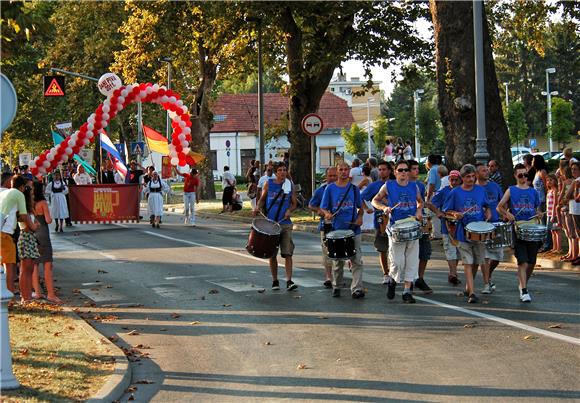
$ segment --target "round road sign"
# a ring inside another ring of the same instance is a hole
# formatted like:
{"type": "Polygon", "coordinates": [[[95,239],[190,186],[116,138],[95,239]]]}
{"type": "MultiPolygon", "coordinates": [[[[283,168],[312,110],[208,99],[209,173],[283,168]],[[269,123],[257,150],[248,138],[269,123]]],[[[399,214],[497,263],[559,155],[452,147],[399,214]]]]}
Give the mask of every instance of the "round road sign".
{"type": "Polygon", "coordinates": [[[323,129],[323,122],[321,117],[316,114],[312,113],[306,115],[303,119],[301,123],[301,127],[304,133],[311,136],[315,136],[321,133],[323,129]]]}

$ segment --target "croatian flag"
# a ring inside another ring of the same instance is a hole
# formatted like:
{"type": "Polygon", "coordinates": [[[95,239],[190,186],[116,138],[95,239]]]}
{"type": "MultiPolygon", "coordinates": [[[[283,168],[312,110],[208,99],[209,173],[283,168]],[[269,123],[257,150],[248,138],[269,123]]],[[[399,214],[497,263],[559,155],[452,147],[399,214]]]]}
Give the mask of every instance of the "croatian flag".
{"type": "Polygon", "coordinates": [[[100,134],[101,145],[102,149],[108,152],[114,164],[116,170],[121,176],[124,180],[128,172],[126,165],[122,161],[122,159],[116,148],[108,136],[103,131],[100,134]]]}

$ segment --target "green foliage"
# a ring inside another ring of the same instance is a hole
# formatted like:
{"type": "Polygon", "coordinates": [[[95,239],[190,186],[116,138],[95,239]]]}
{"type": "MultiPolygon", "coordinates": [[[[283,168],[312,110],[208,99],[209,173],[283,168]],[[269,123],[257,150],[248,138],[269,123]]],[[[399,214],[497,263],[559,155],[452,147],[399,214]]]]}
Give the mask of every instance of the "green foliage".
{"type": "Polygon", "coordinates": [[[382,116],[380,116],[375,119],[372,132],[373,134],[373,140],[378,154],[382,154],[382,150],[384,149],[388,134],[388,121],[382,116]]]}
{"type": "Polygon", "coordinates": [[[345,144],[345,151],[350,154],[357,155],[365,150],[365,143],[367,139],[367,133],[354,122],[349,130],[343,129],[342,128],[341,135],[344,140],[345,144]]]}
{"type": "Polygon", "coordinates": [[[525,117],[523,103],[520,101],[510,102],[507,115],[507,123],[510,140],[511,144],[518,144],[523,143],[523,139],[526,138],[528,132],[528,128],[525,117]]]}
{"type": "Polygon", "coordinates": [[[553,139],[559,142],[566,143],[570,142],[574,133],[574,127],[572,103],[561,98],[557,97],[552,99],[552,124],[551,133],[553,139]]]}

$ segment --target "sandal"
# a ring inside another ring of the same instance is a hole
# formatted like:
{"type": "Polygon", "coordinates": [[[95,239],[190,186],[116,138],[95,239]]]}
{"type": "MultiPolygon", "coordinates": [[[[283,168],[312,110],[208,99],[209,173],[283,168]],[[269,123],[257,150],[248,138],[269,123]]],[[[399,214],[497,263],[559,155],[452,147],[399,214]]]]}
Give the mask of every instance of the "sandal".
{"type": "Polygon", "coordinates": [[[60,305],[64,304],[64,301],[63,301],[59,298],[55,296],[54,298],[48,298],[46,299],[47,303],[53,304],[60,305]]]}

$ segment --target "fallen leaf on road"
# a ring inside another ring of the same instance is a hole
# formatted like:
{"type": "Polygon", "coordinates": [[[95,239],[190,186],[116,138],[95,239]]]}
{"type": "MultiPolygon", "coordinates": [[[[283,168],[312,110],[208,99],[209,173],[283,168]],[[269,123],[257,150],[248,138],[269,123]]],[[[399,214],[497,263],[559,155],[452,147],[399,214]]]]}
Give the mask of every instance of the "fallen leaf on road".
{"type": "Polygon", "coordinates": [[[72,292],[76,294],[77,294],[81,293],[80,289],[73,289],[72,292]]]}
{"type": "Polygon", "coordinates": [[[98,270],[98,274],[107,274],[108,272],[104,270],[100,269],[98,270]]]}
{"type": "Polygon", "coordinates": [[[53,336],[57,336],[55,337],[61,336],[59,335],[63,332],[57,332],[53,333],[53,336]]]}
{"type": "Polygon", "coordinates": [[[135,399],[135,398],[133,394],[131,394],[128,399],[130,401],[136,400],[135,399]]]}
{"type": "Polygon", "coordinates": [[[207,293],[212,294],[216,294],[220,292],[216,289],[212,289],[207,293]]]}
{"type": "Polygon", "coordinates": [[[146,345],[140,344],[133,346],[133,348],[142,349],[151,349],[151,347],[146,345]]]}
{"type": "Polygon", "coordinates": [[[79,313],[80,311],[80,309],[78,308],[73,308],[72,311],[76,313],[79,313]]]}
{"type": "Polygon", "coordinates": [[[128,387],[125,391],[125,393],[131,393],[136,391],[137,389],[137,387],[128,387]]]}
{"type": "Polygon", "coordinates": [[[114,342],[118,340],[118,336],[113,335],[107,338],[112,342],[114,342]]]}
{"type": "Polygon", "coordinates": [[[201,323],[200,321],[194,321],[189,323],[191,325],[197,325],[201,323]]]}
{"type": "Polygon", "coordinates": [[[229,304],[224,304],[222,306],[226,307],[230,307],[233,305],[229,304]]]}
{"type": "Polygon", "coordinates": [[[549,328],[556,328],[561,329],[564,327],[560,324],[553,324],[555,325],[550,325],[549,328]]]}
{"type": "Polygon", "coordinates": [[[175,319],[181,317],[181,315],[176,313],[172,313],[170,316],[175,319]]]}
{"type": "Polygon", "coordinates": [[[205,296],[201,296],[200,300],[205,300],[205,296]]]}
{"type": "Polygon", "coordinates": [[[463,292],[459,292],[455,295],[458,297],[464,297],[464,293],[463,292]]]}
{"type": "Polygon", "coordinates": [[[534,335],[528,335],[524,337],[524,340],[532,340],[539,339],[539,337],[534,335]]]}
{"type": "Polygon", "coordinates": [[[166,328],[163,328],[159,329],[159,331],[167,331],[167,329],[166,328]]]}
{"type": "Polygon", "coordinates": [[[488,300],[484,300],[483,299],[482,304],[488,304],[491,302],[488,300]]]}
{"type": "Polygon", "coordinates": [[[144,379],[145,380],[140,380],[135,382],[135,384],[153,384],[156,382],[148,380],[144,379]]]}
{"type": "Polygon", "coordinates": [[[265,289],[258,289],[257,292],[260,293],[264,293],[265,291],[265,289]]]}
{"type": "Polygon", "coordinates": [[[303,297],[299,295],[296,295],[292,297],[295,299],[300,299],[303,297]]]}
{"type": "Polygon", "coordinates": [[[477,321],[474,321],[464,325],[464,328],[472,328],[476,327],[477,323],[477,321]]]}
{"type": "Polygon", "coordinates": [[[105,288],[109,289],[114,287],[110,285],[106,285],[105,288]]]}
{"type": "Polygon", "coordinates": [[[328,317],[324,316],[320,316],[319,319],[323,319],[324,320],[328,319],[328,317]]]}
{"type": "Polygon", "coordinates": [[[272,345],[272,343],[268,341],[267,341],[263,344],[270,346],[268,345],[272,345]]]}
{"type": "Polygon", "coordinates": [[[29,351],[29,349],[27,348],[22,348],[24,349],[20,349],[19,352],[20,354],[26,356],[24,355],[28,355],[29,351]]]}
{"type": "Polygon", "coordinates": [[[129,332],[128,331],[127,335],[139,335],[139,332],[135,331],[137,330],[133,330],[129,332]]]}
{"type": "Polygon", "coordinates": [[[308,367],[307,368],[306,364],[299,364],[297,367],[298,370],[307,369],[308,367]]]}

